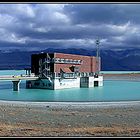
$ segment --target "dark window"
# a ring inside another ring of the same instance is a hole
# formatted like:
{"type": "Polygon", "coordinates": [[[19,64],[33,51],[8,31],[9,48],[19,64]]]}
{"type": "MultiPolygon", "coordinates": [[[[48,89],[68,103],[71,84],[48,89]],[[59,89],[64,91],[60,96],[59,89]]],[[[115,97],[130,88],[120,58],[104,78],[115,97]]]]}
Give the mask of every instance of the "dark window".
{"type": "Polygon", "coordinates": [[[95,87],[98,86],[98,81],[94,81],[94,85],[95,87]]]}

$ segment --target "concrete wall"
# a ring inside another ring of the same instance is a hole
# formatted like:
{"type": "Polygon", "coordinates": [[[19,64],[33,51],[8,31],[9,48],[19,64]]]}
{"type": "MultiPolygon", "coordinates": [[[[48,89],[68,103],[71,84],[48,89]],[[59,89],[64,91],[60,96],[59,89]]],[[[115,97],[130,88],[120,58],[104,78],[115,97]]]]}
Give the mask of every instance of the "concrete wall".
{"type": "Polygon", "coordinates": [[[27,81],[26,86],[27,88],[31,88],[46,89],[59,89],[74,88],[87,88],[96,86],[103,86],[103,76],[99,76],[98,78],[90,77],[83,77],[79,78],[81,77],[70,79],[63,79],[59,78],[53,79],[42,79],[34,81],[27,81]],[[96,84],[97,82],[97,85],[96,84]]]}
{"type": "Polygon", "coordinates": [[[39,79],[41,80],[27,81],[26,84],[26,88],[39,89],[54,89],[54,84],[51,80],[47,79],[39,79]]]}
{"type": "Polygon", "coordinates": [[[86,88],[98,86],[103,86],[103,76],[99,76],[98,78],[90,77],[81,77],[80,80],[80,87],[82,88],[86,88]]]}
{"type": "Polygon", "coordinates": [[[60,89],[71,88],[75,88],[75,87],[79,88],[80,86],[80,78],[75,78],[77,79],[51,79],[53,80],[46,79],[42,79],[34,81],[30,81],[30,84],[28,83],[29,81],[27,82],[26,87],[29,88],[35,88],[36,90],[36,88],[40,89],[38,88],[43,89],[60,89]]]}
{"type": "Polygon", "coordinates": [[[54,79],[54,84],[55,82],[54,86],[54,89],[59,89],[72,88],[80,88],[80,78],[75,78],[77,79],[54,79]]]}

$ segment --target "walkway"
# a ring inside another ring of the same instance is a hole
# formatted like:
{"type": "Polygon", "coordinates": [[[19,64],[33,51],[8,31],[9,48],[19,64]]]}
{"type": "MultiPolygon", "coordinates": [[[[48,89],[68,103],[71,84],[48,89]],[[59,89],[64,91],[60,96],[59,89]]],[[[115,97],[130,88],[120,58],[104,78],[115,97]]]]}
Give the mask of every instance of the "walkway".
{"type": "Polygon", "coordinates": [[[10,75],[1,75],[0,77],[0,81],[12,81],[13,83],[13,91],[19,91],[19,84],[21,80],[37,80],[39,77],[32,75],[16,75],[18,76],[10,75]]]}

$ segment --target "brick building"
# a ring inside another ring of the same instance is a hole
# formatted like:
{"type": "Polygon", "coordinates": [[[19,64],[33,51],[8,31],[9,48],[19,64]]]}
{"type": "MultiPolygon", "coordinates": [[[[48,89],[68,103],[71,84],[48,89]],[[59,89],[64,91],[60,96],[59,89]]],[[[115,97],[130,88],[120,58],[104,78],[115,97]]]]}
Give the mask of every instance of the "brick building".
{"type": "Polygon", "coordinates": [[[31,73],[34,73],[37,77],[38,75],[39,79],[35,81],[30,81],[30,80],[26,82],[26,87],[29,88],[35,88],[54,89],[74,88],[81,87],[87,87],[102,86],[103,84],[103,78],[101,75],[97,75],[100,70],[100,63],[98,63],[100,59],[95,58],[97,57],[90,56],[76,55],[72,54],[56,53],[41,53],[39,54],[33,54],[31,57],[31,73]]]}
{"type": "Polygon", "coordinates": [[[94,72],[98,71],[98,65],[96,57],[90,56],[76,55],[72,54],[56,53],[42,53],[38,54],[33,54],[31,60],[31,72],[34,73],[36,74],[34,75],[42,75],[42,77],[46,75],[47,76],[51,74],[52,73],[62,73],[60,72],[67,73],[72,73],[76,72],[83,73],[96,73],[94,72]]]}

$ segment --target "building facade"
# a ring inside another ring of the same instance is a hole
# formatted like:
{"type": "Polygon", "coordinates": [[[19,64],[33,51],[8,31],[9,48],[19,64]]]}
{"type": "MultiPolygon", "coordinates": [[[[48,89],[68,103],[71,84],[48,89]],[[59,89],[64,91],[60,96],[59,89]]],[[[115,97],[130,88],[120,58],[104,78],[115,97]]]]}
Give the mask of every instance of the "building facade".
{"type": "Polygon", "coordinates": [[[99,75],[97,75],[97,72],[100,71],[100,63],[99,59],[93,56],[87,56],[70,54],[58,53],[42,53],[38,54],[33,54],[31,57],[31,73],[33,73],[40,78],[36,81],[27,81],[27,88],[37,88],[56,89],[70,88],[77,87],[85,87],[102,86],[103,84],[103,77],[99,75]]]}

